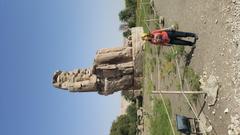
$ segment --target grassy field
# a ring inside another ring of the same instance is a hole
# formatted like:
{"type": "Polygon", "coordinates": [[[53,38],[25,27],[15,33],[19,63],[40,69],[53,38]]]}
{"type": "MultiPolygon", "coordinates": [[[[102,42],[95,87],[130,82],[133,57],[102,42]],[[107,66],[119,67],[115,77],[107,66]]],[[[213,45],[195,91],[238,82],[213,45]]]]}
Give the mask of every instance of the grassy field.
{"type": "MultiPolygon", "coordinates": [[[[149,114],[145,119],[145,126],[143,126],[148,128],[146,129],[145,130],[145,135],[172,135],[172,132],[170,124],[168,120],[167,114],[165,108],[164,108],[162,100],[158,98],[159,97],[154,98],[151,96],[151,92],[156,89],[155,83],[151,76],[156,68],[157,62],[157,60],[155,56],[160,50],[160,46],[153,46],[148,43],[145,44],[144,59],[144,86],[143,84],[144,92],[144,107],[145,111],[149,114]]],[[[150,19],[148,18],[153,15],[152,14],[151,8],[149,4],[142,4],[141,6],[140,2],[146,3],[150,1],[148,0],[138,0],[137,17],[137,23],[136,21],[137,26],[141,26],[143,27],[145,32],[149,32],[149,29],[157,27],[155,24],[150,24],[144,20],[150,19]]],[[[171,105],[170,103],[167,99],[165,102],[167,101],[167,107],[169,112],[171,112],[171,105]]]]}
{"type": "MultiPolygon", "coordinates": [[[[153,114],[151,118],[150,117],[150,122],[151,126],[150,131],[151,135],[173,135],[171,128],[166,111],[165,110],[162,100],[156,99],[154,99],[153,114]]],[[[170,106],[171,106],[170,102],[167,100],[165,100],[167,107],[167,109],[171,116],[171,110],[170,106]]]]}
{"type": "Polygon", "coordinates": [[[136,16],[137,14],[136,26],[140,26],[143,27],[145,32],[148,31],[148,23],[144,20],[147,20],[151,14],[151,8],[149,4],[145,4],[151,2],[148,0],[137,0],[137,7],[136,16]]]}

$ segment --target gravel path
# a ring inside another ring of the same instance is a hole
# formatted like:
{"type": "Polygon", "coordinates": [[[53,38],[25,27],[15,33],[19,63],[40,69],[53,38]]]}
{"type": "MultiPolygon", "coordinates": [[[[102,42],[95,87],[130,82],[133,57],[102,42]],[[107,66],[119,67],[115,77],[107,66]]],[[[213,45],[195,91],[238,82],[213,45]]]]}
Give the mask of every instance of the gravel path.
{"type": "MultiPolygon", "coordinates": [[[[199,38],[191,60],[190,65],[194,70],[204,78],[208,78],[211,74],[217,78],[220,87],[217,101],[215,105],[210,107],[205,106],[204,111],[218,135],[238,135],[240,132],[239,118],[240,114],[240,46],[239,48],[240,40],[240,0],[174,0],[155,0],[154,3],[158,14],[165,17],[166,25],[169,26],[174,23],[178,24],[181,31],[188,31],[198,33],[199,38]]],[[[188,51],[191,48],[187,48],[188,51]]]]}

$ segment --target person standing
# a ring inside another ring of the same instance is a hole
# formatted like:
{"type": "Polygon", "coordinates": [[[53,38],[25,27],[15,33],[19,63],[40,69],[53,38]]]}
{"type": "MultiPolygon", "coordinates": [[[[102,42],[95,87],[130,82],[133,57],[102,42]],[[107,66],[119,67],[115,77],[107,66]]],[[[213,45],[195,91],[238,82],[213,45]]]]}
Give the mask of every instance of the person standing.
{"type": "Polygon", "coordinates": [[[184,32],[172,30],[164,30],[158,29],[160,30],[155,30],[149,33],[143,33],[142,38],[142,40],[147,41],[148,41],[153,44],[158,45],[166,45],[166,46],[170,44],[179,45],[189,46],[193,46],[198,38],[198,36],[194,33],[188,32],[184,32]],[[193,42],[185,40],[182,40],[183,37],[190,37],[194,38],[194,40],[193,42]]]}

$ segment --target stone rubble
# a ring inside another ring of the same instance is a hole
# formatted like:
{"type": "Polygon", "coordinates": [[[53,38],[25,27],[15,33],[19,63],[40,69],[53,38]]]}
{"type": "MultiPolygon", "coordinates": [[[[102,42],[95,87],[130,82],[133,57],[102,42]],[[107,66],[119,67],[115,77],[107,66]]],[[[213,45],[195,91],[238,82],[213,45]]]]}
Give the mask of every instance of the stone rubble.
{"type": "MultiPolygon", "coordinates": [[[[201,84],[200,88],[207,93],[207,97],[206,100],[209,106],[211,106],[215,104],[217,100],[217,96],[219,88],[219,84],[217,80],[216,76],[214,76],[211,74],[206,80],[206,77],[203,77],[201,76],[200,80],[199,80],[201,84]]],[[[206,75],[207,75],[205,71],[203,74],[206,75]]]]}
{"type": "Polygon", "coordinates": [[[228,125],[228,135],[239,135],[240,133],[240,117],[237,113],[235,116],[231,116],[231,124],[228,125]]]}
{"type": "MultiPolygon", "coordinates": [[[[233,37],[232,41],[229,41],[233,44],[234,50],[234,54],[235,54],[232,60],[232,66],[233,72],[231,78],[232,78],[233,88],[235,93],[234,98],[239,105],[240,103],[240,48],[238,47],[240,40],[240,0],[232,0],[232,10],[231,14],[233,17],[228,19],[227,22],[231,24],[231,29],[233,33],[233,37]]],[[[232,53],[232,50],[231,51],[232,53]]]]}
{"type": "Polygon", "coordinates": [[[227,107],[224,111],[225,115],[226,114],[230,111],[229,110],[227,107]]]}
{"type": "MultiPolygon", "coordinates": [[[[231,79],[231,86],[233,90],[233,93],[230,95],[232,95],[229,101],[234,102],[238,105],[234,110],[230,110],[234,112],[230,112],[233,113],[239,113],[232,116],[231,117],[231,122],[228,127],[228,135],[239,135],[240,133],[240,118],[239,114],[240,108],[239,106],[240,102],[240,49],[239,45],[240,41],[240,0],[231,0],[231,2],[229,8],[230,13],[232,17],[227,19],[226,21],[227,25],[231,27],[231,31],[233,36],[233,39],[228,39],[227,41],[232,44],[232,47],[229,47],[228,51],[233,57],[229,60],[229,64],[231,67],[231,71],[230,75],[231,79]]],[[[228,111],[225,110],[224,113],[228,111]]]]}

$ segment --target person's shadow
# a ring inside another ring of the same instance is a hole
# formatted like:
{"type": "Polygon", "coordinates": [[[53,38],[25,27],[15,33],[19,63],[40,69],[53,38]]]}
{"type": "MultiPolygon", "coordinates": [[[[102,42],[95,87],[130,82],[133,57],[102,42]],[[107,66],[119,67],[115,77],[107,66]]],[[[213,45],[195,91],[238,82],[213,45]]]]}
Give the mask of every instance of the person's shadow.
{"type": "Polygon", "coordinates": [[[184,57],[186,57],[186,61],[185,66],[189,66],[189,65],[191,62],[192,56],[196,47],[197,46],[193,46],[191,49],[191,51],[184,57]]]}

